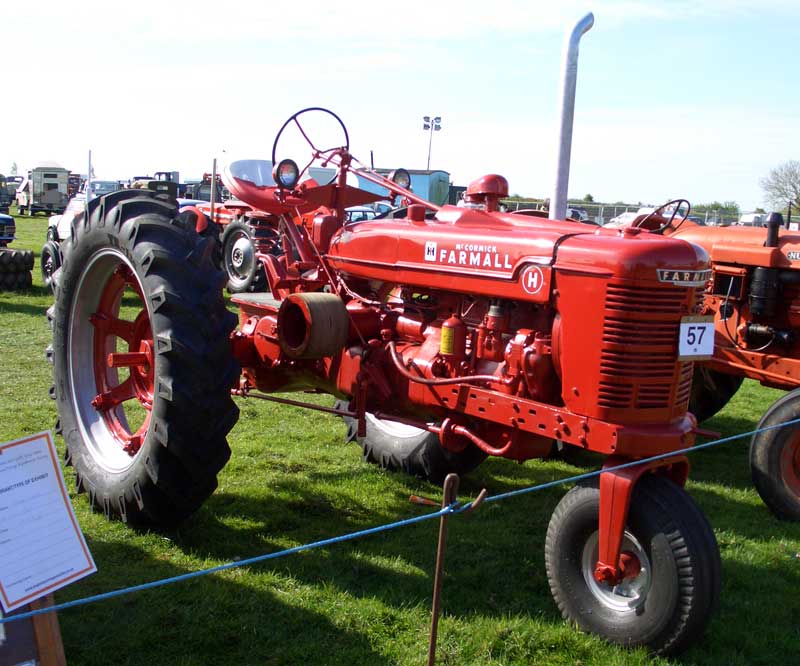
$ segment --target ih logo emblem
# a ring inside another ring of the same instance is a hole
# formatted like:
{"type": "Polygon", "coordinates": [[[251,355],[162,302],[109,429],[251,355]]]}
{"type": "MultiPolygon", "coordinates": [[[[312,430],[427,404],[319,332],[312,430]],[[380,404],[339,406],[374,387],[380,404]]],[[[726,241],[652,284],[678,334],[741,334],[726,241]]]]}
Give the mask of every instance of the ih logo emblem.
{"type": "Polygon", "coordinates": [[[544,282],[544,275],[541,269],[538,266],[530,265],[522,271],[520,279],[523,289],[527,294],[536,295],[542,289],[544,282]]]}
{"type": "Polygon", "coordinates": [[[432,241],[426,241],[425,248],[425,261],[435,262],[437,258],[437,243],[432,241]]]}

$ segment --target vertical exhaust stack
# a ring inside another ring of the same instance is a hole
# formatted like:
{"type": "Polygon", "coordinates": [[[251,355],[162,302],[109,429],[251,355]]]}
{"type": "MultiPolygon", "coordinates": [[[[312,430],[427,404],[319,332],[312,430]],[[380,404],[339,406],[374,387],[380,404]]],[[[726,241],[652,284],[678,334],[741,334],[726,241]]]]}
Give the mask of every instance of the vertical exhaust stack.
{"type": "MultiPolygon", "coordinates": [[[[86,200],[87,205],[91,197],[92,189],[92,152],[90,149],[88,152],[88,168],[86,186],[86,200]]],[[[78,189],[80,190],[80,185],[78,189]]]]}
{"type": "Polygon", "coordinates": [[[579,46],[580,38],[594,25],[594,15],[590,12],[577,22],[570,32],[565,35],[564,48],[562,58],[562,78],[560,84],[561,95],[560,124],[557,164],[557,171],[555,185],[549,208],[549,219],[564,219],[567,205],[572,135],[573,128],[579,46]]]}

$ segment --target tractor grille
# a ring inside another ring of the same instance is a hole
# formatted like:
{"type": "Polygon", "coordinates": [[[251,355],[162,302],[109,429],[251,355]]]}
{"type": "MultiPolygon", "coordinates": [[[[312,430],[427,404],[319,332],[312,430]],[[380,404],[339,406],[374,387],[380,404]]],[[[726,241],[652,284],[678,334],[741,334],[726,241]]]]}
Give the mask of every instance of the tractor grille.
{"type": "Polygon", "coordinates": [[[598,403],[601,407],[620,409],[648,409],[687,406],[691,387],[692,363],[676,364],[679,324],[681,316],[689,312],[690,289],[682,288],[649,288],[615,285],[608,285],[600,365],[600,379],[598,389],[598,403]]]}
{"type": "Polygon", "coordinates": [[[613,310],[623,313],[640,314],[645,313],[670,314],[683,314],[683,307],[686,301],[686,288],[648,288],[614,285],[610,284],[607,288],[606,305],[607,309],[613,310]]]}

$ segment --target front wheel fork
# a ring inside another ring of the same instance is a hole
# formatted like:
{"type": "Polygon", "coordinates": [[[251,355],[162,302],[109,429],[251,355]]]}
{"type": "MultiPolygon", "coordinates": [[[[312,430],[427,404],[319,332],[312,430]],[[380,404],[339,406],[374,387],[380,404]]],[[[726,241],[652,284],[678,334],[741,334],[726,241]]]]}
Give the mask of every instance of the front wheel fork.
{"type": "MultiPolygon", "coordinates": [[[[621,551],[631,500],[636,482],[647,472],[665,475],[678,485],[683,487],[689,475],[689,462],[685,456],[674,456],[611,471],[603,471],[600,476],[598,557],[593,577],[599,582],[615,585],[621,582],[625,577],[638,575],[639,562],[634,554],[621,551]]],[[[607,470],[632,461],[622,456],[608,456],[602,469],[607,470]]]]}

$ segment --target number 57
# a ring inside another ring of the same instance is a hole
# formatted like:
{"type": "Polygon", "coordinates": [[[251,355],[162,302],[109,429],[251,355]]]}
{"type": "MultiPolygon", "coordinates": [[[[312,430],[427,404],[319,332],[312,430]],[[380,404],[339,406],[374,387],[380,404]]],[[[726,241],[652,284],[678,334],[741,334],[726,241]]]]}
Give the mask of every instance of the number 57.
{"type": "Polygon", "coordinates": [[[689,345],[701,344],[705,331],[705,327],[701,326],[688,326],[687,329],[687,336],[686,340],[689,345]]]}

